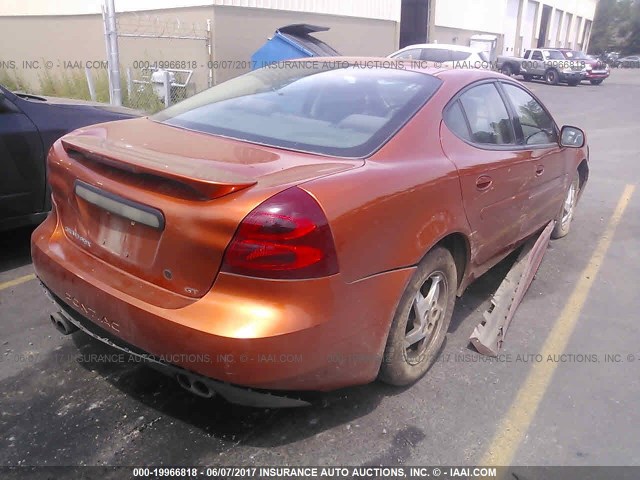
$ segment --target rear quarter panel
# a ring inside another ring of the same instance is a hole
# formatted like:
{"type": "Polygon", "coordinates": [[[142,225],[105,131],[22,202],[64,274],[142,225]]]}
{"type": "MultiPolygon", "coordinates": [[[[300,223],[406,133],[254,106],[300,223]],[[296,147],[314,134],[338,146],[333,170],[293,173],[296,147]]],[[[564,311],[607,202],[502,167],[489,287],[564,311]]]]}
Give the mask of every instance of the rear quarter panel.
{"type": "Polygon", "coordinates": [[[459,179],[455,167],[441,150],[439,139],[439,125],[442,118],[442,109],[449,97],[443,86],[417,115],[381,149],[366,160],[366,165],[362,168],[307,183],[302,186],[318,200],[329,219],[336,244],[340,270],[346,281],[351,282],[383,272],[417,264],[428,251],[441,239],[451,233],[463,233],[467,238],[470,230],[463,208],[459,179]]]}

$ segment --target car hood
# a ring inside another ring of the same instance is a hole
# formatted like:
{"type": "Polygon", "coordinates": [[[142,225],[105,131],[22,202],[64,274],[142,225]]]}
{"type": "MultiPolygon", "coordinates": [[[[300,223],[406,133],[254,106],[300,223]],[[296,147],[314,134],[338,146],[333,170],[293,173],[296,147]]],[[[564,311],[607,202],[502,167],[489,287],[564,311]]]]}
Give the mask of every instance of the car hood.
{"type": "Polygon", "coordinates": [[[589,65],[593,68],[596,69],[604,69],[606,65],[605,63],[599,60],[595,59],[590,59],[586,58],[588,59],[580,59],[577,61],[582,61],[586,64],[584,65],[589,65]]]}

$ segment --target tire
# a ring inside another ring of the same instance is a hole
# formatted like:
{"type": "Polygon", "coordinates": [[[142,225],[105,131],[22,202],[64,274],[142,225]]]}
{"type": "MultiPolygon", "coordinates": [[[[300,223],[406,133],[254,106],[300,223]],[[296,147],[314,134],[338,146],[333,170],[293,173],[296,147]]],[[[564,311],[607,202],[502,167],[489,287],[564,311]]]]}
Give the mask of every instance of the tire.
{"type": "Polygon", "coordinates": [[[560,210],[555,220],[555,225],[550,237],[556,239],[566,236],[569,233],[574,214],[580,187],[579,182],[579,177],[576,171],[576,174],[568,190],[560,210]]]}
{"type": "Polygon", "coordinates": [[[569,83],[568,81],[568,85],[574,87],[576,86],[581,82],[577,81],[570,81],[569,83]]]}
{"type": "Polygon", "coordinates": [[[424,375],[437,358],[447,333],[454,307],[457,283],[457,273],[455,263],[450,252],[443,247],[436,246],[422,260],[403,294],[391,325],[379,374],[379,380],[392,385],[405,386],[414,383],[424,375]],[[418,315],[423,319],[421,328],[417,322],[418,315]]]}
{"type": "Polygon", "coordinates": [[[524,74],[523,76],[523,80],[527,82],[532,81],[532,76],[528,74],[524,74]]]}
{"type": "Polygon", "coordinates": [[[510,64],[504,64],[501,68],[501,73],[509,77],[513,76],[513,72],[512,68],[510,64]]]}
{"type": "Polygon", "coordinates": [[[596,80],[590,80],[591,85],[598,85],[602,84],[603,80],[602,79],[598,79],[596,80]]]}
{"type": "Polygon", "coordinates": [[[545,71],[544,79],[547,84],[552,85],[557,85],[559,82],[559,75],[557,71],[553,69],[552,69],[545,71]]]}

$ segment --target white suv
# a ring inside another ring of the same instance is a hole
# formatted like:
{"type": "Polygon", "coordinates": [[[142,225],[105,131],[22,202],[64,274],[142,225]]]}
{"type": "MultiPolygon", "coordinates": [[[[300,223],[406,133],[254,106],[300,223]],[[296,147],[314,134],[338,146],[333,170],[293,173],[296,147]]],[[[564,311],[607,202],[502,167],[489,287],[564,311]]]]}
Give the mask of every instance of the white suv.
{"type": "Polygon", "coordinates": [[[471,68],[490,69],[489,58],[485,52],[479,51],[467,46],[448,44],[416,44],[408,46],[389,55],[389,58],[426,61],[439,63],[445,66],[451,66],[465,68],[471,68]]]}

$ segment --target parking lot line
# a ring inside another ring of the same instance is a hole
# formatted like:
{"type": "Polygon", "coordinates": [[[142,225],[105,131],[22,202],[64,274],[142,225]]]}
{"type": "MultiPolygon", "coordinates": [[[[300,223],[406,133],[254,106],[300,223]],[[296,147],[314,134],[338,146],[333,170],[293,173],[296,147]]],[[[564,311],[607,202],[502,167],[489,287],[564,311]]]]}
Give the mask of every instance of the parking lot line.
{"type": "Polygon", "coordinates": [[[36,278],[35,274],[30,274],[15,279],[13,280],[2,283],[0,283],[0,291],[32,280],[36,278]]]}
{"type": "MultiPolygon", "coordinates": [[[[557,364],[556,362],[542,362],[533,364],[529,373],[510,408],[502,420],[490,445],[479,465],[507,466],[511,465],[518,448],[528,429],[535,415],[539,405],[549,385],[557,364]]],[[[581,275],[563,310],[556,321],[540,352],[544,359],[551,354],[560,354],[565,350],[585,302],[612,241],[616,229],[630,200],[635,189],[635,185],[626,185],[613,214],[588,263],[581,275]]]]}

